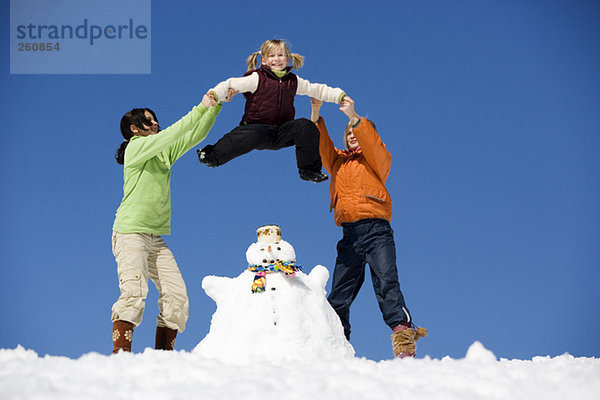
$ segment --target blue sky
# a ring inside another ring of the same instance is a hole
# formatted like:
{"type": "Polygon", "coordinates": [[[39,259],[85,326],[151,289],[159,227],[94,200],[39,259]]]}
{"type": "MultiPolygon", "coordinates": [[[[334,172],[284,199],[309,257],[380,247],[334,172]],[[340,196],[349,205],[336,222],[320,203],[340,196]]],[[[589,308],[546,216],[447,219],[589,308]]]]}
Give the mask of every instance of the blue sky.
{"type": "MultiPolygon", "coordinates": [[[[600,4],[592,1],[411,1],[355,3],[306,1],[261,5],[238,2],[154,1],[151,9],[152,73],[143,75],[22,75],[10,74],[8,27],[0,36],[2,60],[0,73],[3,164],[0,174],[3,183],[0,300],[3,311],[0,348],[13,348],[20,344],[39,353],[75,357],[90,352],[111,353],[110,307],[118,296],[116,265],[110,249],[111,226],[122,195],[122,168],[112,158],[121,141],[118,124],[123,113],[134,107],[151,107],[165,128],[199,102],[204,92],[223,79],[245,72],[245,58],[269,38],[285,38],[306,61],[297,74],[306,79],[343,88],[356,102],[356,112],[373,120],[393,157],[388,186],[394,202],[394,227],[401,286],[415,321],[431,332],[419,345],[419,355],[462,357],[470,344],[477,339],[501,358],[521,358],[568,353],[578,356],[600,356],[599,200],[600,88],[600,4]]],[[[177,162],[172,170],[172,234],[166,238],[187,283],[191,306],[187,330],[178,337],[177,348],[190,350],[207,334],[215,304],[200,288],[205,275],[236,276],[246,268],[245,253],[261,224],[281,224],[284,238],[295,247],[299,264],[307,270],[320,263],[333,271],[336,244],[342,235],[329,212],[328,184],[312,184],[298,179],[293,148],[276,151],[255,151],[214,170],[199,164],[193,150],[177,162]]],[[[377,360],[391,358],[390,330],[383,324],[369,278],[351,309],[352,341],[358,355],[377,360]]],[[[135,330],[134,352],[153,345],[157,294],[151,283],[143,324],[135,330]]],[[[243,96],[226,105],[204,144],[211,144],[239,123],[243,110],[243,96]]],[[[339,147],[346,118],[333,104],[323,105],[322,112],[339,147]]],[[[296,98],[297,118],[310,115],[309,98],[296,98]]],[[[5,26],[9,25],[9,2],[2,2],[0,10],[5,26]]]]}

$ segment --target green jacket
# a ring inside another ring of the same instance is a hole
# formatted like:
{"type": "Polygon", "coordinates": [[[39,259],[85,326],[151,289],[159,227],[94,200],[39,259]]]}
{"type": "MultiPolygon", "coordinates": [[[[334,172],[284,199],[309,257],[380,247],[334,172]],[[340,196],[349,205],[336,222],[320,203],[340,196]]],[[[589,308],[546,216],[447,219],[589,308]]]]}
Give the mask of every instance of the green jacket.
{"type": "Polygon", "coordinates": [[[223,105],[214,106],[209,109],[201,104],[192,109],[188,114],[172,125],[157,134],[146,136],[133,136],[126,148],[124,159],[124,194],[121,204],[118,208],[112,230],[122,233],[151,233],[159,235],[170,234],[171,205],[170,188],[171,167],[177,159],[204,139],[213,125],[223,105]]]}

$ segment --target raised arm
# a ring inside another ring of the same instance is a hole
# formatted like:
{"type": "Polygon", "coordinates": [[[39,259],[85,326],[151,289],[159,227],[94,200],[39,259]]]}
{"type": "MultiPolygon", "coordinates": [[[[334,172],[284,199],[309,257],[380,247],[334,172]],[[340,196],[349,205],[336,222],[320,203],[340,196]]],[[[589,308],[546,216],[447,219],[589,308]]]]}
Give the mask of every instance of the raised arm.
{"type": "Polygon", "coordinates": [[[331,175],[334,162],[337,156],[337,150],[328,133],[324,120],[320,115],[320,109],[323,103],[322,101],[311,97],[311,120],[316,124],[320,134],[319,150],[323,166],[331,175]]]}
{"type": "Polygon", "coordinates": [[[322,107],[323,101],[318,99],[314,98],[311,97],[310,101],[311,105],[311,121],[317,124],[319,120],[320,116],[320,108],[322,107]]]}
{"type": "Polygon", "coordinates": [[[346,96],[340,106],[340,110],[346,114],[353,126],[352,131],[358,143],[367,162],[375,172],[381,181],[385,182],[389,174],[391,165],[391,155],[382,141],[376,130],[370,122],[356,113],[354,106],[354,102],[350,97],[346,96]]]}
{"type": "MultiPolygon", "coordinates": [[[[174,144],[169,147],[168,152],[171,165],[179,158],[192,148],[205,139],[215,122],[216,118],[222,109],[222,103],[217,103],[209,91],[203,98],[202,104],[209,108],[207,112],[203,115],[195,126],[174,144]]],[[[222,102],[230,102],[236,92],[229,88],[227,97],[222,102]]]]}
{"type": "Polygon", "coordinates": [[[217,84],[210,92],[214,93],[218,102],[220,102],[227,97],[228,90],[232,89],[236,92],[246,93],[247,92],[254,93],[258,87],[258,83],[259,79],[258,74],[255,72],[247,76],[230,78],[217,84]]]}
{"type": "Polygon", "coordinates": [[[196,106],[178,121],[160,132],[149,136],[133,136],[128,145],[125,154],[125,165],[132,165],[142,163],[167,149],[179,140],[199,122],[208,109],[205,104],[202,103],[196,106]]]}
{"type": "Polygon", "coordinates": [[[312,83],[305,79],[297,77],[298,82],[297,93],[299,95],[306,95],[316,99],[321,100],[326,102],[335,103],[339,104],[346,95],[342,89],[338,88],[333,88],[323,84],[316,83],[312,83]]]}

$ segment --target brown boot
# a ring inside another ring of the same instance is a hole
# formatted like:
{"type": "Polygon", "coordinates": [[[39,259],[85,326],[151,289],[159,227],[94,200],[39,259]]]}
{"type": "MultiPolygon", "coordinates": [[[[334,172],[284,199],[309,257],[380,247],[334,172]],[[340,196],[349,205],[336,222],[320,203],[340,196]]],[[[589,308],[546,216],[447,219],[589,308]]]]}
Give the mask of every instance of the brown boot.
{"type": "Polygon", "coordinates": [[[169,329],[171,328],[157,326],[156,332],[155,349],[160,350],[174,350],[175,339],[177,334],[177,330],[169,329]]]}
{"type": "Polygon", "coordinates": [[[428,333],[426,328],[403,325],[399,325],[393,328],[393,332],[391,336],[392,340],[392,344],[395,356],[399,358],[414,357],[416,356],[416,343],[421,337],[425,337],[428,333]]]}
{"type": "Polygon", "coordinates": [[[112,335],[113,343],[113,353],[118,353],[120,349],[127,352],[131,352],[131,348],[134,324],[126,321],[118,320],[113,323],[113,331],[112,335]]]}

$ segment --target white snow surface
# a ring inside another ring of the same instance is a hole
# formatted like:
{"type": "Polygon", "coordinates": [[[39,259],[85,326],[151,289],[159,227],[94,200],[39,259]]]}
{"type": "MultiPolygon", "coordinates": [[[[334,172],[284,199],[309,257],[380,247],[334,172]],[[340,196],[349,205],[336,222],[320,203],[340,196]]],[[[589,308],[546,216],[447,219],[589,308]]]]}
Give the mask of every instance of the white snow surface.
{"type": "Polygon", "coordinates": [[[142,399],[320,399],[461,399],[541,399],[597,399],[600,392],[600,358],[576,358],[567,354],[556,357],[536,357],[531,360],[499,360],[479,342],[474,342],[462,359],[443,358],[399,359],[376,362],[363,358],[343,358],[325,361],[314,358],[298,361],[273,363],[266,359],[244,364],[224,362],[204,357],[195,352],[176,351],[171,352],[148,349],[138,354],[124,353],[108,356],[90,352],[77,359],[53,356],[41,356],[20,346],[15,349],[0,349],[0,399],[62,399],[125,399],[129,400],[142,399]]]}

